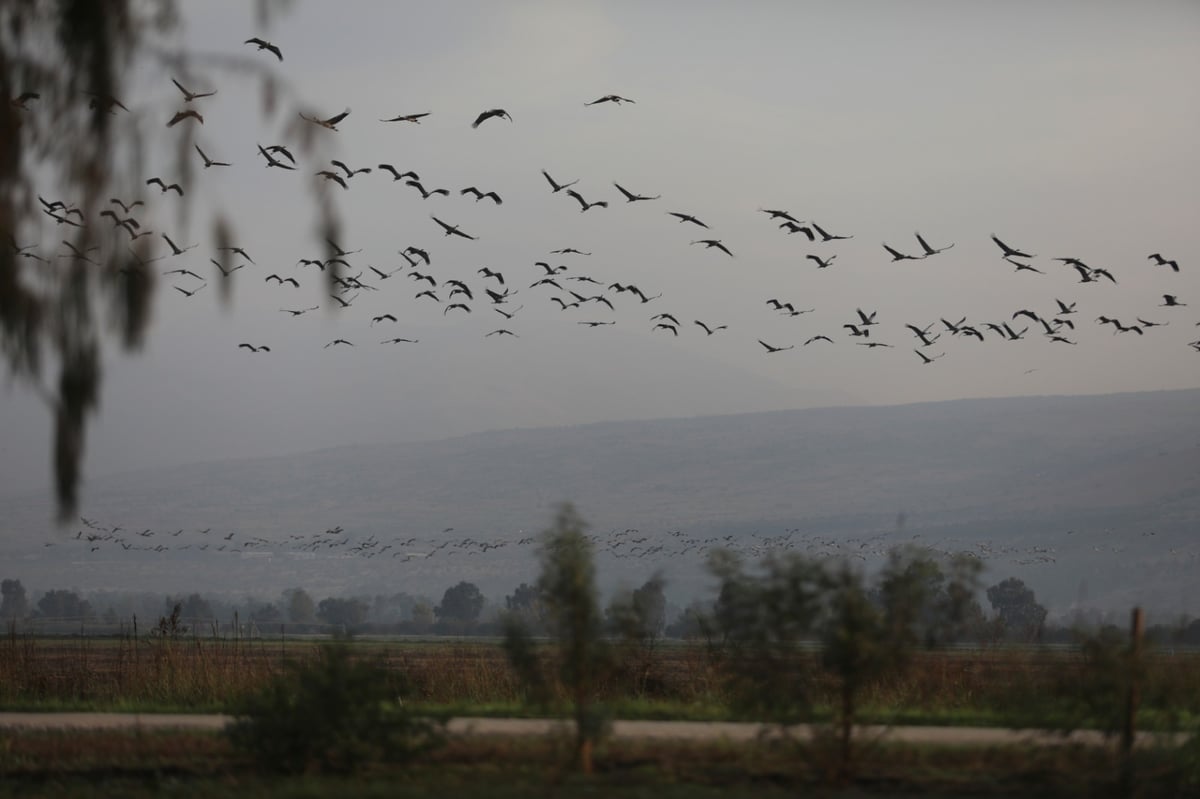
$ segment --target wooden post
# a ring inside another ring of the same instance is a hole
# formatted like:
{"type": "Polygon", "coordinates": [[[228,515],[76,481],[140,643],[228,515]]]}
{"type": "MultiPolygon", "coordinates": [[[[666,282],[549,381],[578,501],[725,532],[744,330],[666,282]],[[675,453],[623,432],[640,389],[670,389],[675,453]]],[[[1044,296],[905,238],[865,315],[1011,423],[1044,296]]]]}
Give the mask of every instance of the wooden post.
{"type": "Polygon", "coordinates": [[[1131,625],[1131,637],[1129,663],[1129,680],[1121,742],[1122,768],[1122,794],[1126,796],[1132,795],[1133,787],[1133,750],[1136,731],[1136,715],[1140,697],[1139,684],[1142,643],[1144,631],[1144,613],[1140,607],[1135,607],[1132,612],[1131,625]]]}

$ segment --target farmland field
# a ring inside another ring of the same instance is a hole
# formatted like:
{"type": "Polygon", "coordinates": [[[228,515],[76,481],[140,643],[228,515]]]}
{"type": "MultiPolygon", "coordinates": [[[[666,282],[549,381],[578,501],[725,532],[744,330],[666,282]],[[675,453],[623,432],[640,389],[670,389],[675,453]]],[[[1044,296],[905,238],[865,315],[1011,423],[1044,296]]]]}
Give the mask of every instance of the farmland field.
{"type": "MultiPolygon", "coordinates": [[[[197,712],[226,712],[292,665],[315,658],[321,642],[307,639],[241,640],[207,637],[27,638],[11,635],[0,641],[0,710],[103,710],[197,712]]],[[[1072,717],[1062,694],[1085,675],[1088,664],[1080,652],[1067,648],[994,647],[918,652],[912,667],[871,683],[864,694],[865,720],[883,723],[1021,726],[1096,725],[1103,720],[1072,717]]],[[[460,639],[355,639],[350,646],[355,657],[376,660],[400,678],[404,704],[443,714],[520,716],[545,711],[528,705],[498,641],[460,639]]],[[[600,688],[600,698],[617,717],[716,720],[744,718],[723,676],[721,653],[701,643],[669,641],[648,652],[625,651],[600,688]]],[[[1200,652],[1153,652],[1146,657],[1141,716],[1143,726],[1176,726],[1194,721],[1200,713],[1200,652]]],[[[796,663],[812,684],[812,721],[830,716],[834,685],[816,669],[804,670],[817,655],[799,649],[796,663]]]]}

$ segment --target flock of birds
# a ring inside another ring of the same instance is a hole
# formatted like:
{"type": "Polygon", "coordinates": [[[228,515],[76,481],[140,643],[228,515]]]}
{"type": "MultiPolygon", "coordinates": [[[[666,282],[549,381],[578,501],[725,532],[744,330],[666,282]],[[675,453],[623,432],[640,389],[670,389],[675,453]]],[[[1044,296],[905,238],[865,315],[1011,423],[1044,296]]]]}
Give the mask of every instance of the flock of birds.
{"type": "MultiPolygon", "coordinates": [[[[82,516],[80,528],[63,542],[46,542],[45,547],[63,546],[86,547],[87,554],[100,557],[116,552],[244,554],[253,553],[281,556],[381,559],[394,563],[427,562],[433,559],[464,558],[495,552],[523,553],[530,557],[541,539],[522,530],[508,536],[488,537],[458,534],[452,526],[414,536],[406,532],[382,538],[373,532],[362,536],[339,525],[308,533],[294,533],[275,540],[234,530],[141,528],[107,524],[82,516]]],[[[627,528],[586,535],[597,556],[618,559],[645,559],[654,562],[687,560],[701,565],[716,550],[729,552],[753,561],[772,554],[795,552],[813,557],[868,561],[881,558],[898,545],[913,544],[947,557],[966,552],[984,561],[996,560],[1024,566],[1052,564],[1057,560],[1058,544],[1044,541],[1032,545],[952,539],[933,541],[919,533],[911,535],[900,529],[855,536],[834,537],[788,528],[772,533],[694,535],[681,529],[644,530],[627,528]]],[[[1122,552],[1125,547],[1105,545],[1103,551],[1122,552]]]]}
{"type": "MultiPolygon", "coordinates": [[[[327,252],[299,259],[292,271],[275,270],[259,276],[289,301],[306,282],[308,269],[320,271],[323,299],[315,303],[282,302],[276,312],[295,319],[323,308],[354,314],[361,296],[374,294],[396,304],[394,310],[368,314],[361,320],[370,332],[393,331],[364,341],[359,334],[333,337],[322,347],[335,350],[368,345],[414,345],[421,342],[412,333],[393,334],[407,319],[399,300],[440,308],[444,318],[490,315],[484,338],[520,338],[520,313],[534,302],[563,313],[578,326],[595,329],[616,325],[618,304],[644,312],[645,329],[655,335],[732,335],[731,325],[723,320],[702,319],[669,307],[663,291],[650,291],[581,267],[593,253],[571,246],[533,254],[528,265],[500,268],[475,264],[465,273],[436,263],[433,248],[412,242],[398,250],[399,261],[382,267],[355,257],[363,251],[327,239],[327,252]]],[[[1037,338],[1059,347],[1077,346],[1084,322],[1077,300],[1046,296],[1035,307],[1022,307],[988,320],[947,317],[901,321],[885,328],[878,309],[854,308],[835,329],[809,330],[794,341],[769,340],[762,333],[746,337],[746,344],[771,357],[800,347],[829,346],[842,340],[867,349],[909,348],[920,364],[930,366],[947,356],[949,342],[994,340],[1013,342],[1037,338]]],[[[212,280],[259,268],[247,246],[229,246],[193,255],[199,244],[180,243],[166,231],[148,229],[148,198],[114,199],[92,220],[68,200],[39,198],[43,212],[59,226],[111,225],[114,246],[147,238],[158,252],[140,264],[162,262],[161,274],[175,279],[170,288],[186,301],[197,297],[212,280]]],[[[455,189],[434,185],[415,171],[384,162],[355,166],[335,158],[312,179],[347,192],[368,174],[409,188],[424,200],[455,197],[499,208],[505,202],[499,189],[470,185],[455,189]]],[[[1079,284],[1118,285],[1111,269],[1060,255],[1044,266],[1026,248],[992,235],[998,258],[1018,273],[1045,275],[1049,269],[1072,270],[1079,284]]],[[[776,229],[822,251],[804,255],[816,270],[836,268],[836,244],[855,237],[780,209],[759,209],[776,229]]],[[[1130,318],[1101,314],[1086,323],[1110,327],[1112,335],[1146,336],[1176,320],[1188,303],[1177,294],[1162,294],[1161,301],[1130,318]]],[[[664,195],[639,193],[613,181],[618,195],[607,199],[575,189],[580,180],[563,180],[542,169],[548,191],[578,204],[580,214],[607,208],[611,202],[654,204],[664,195]]],[[[734,247],[713,236],[710,224],[691,212],[663,209],[662,214],[697,235],[689,244],[735,259],[734,247]]],[[[882,242],[882,252],[892,263],[932,259],[956,246],[953,242],[934,245],[918,231],[913,246],[882,242]]],[[[199,106],[217,90],[195,90],[172,78],[184,105],[166,121],[166,126],[206,124],[199,106]]],[[[35,245],[21,245],[10,235],[10,243],[18,255],[48,264],[59,258],[92,262],[99,245],[82,250],[64,239],[60,252],[41,253],[35,245]]],[[[303,167],[287,143],[257,144],[255,151],[264,168],[293,173],[303,167]]],[[[429,215],[430,235],[469,243],[480,239],[441,207],[429,215]]],[[[143,183],[158,190],[157,205],[197,187],[154,175],[143,183]]],[[[762,297],[769,314],[797,318],[815,311],[786,298],[762,297]]],[[[303,121],[335,133],[351,114],[348,110],[329,116],[301,113],[303,121]]],[[[477,113],[470,127],[515,121],[505,108],[490,108],[477,113]]],[[[235,348],[251,355],[270,354],[280,346],[276,341],[240,341],[235,348]]],[[[1181,272],[1178,260],[1156,251],[1147,255],[1147,268],[1181,272]]],[[[194,144],[203,172],[234,166],[194,144]]],[[[431,111],[382,116],[378,122],[419,125],[431,111]]],[[[244,43],[283,62],[282,48],[256,36],[244,43]]],[[[129,110],[117,97],[92,97],[91,102],[115,114],[129,110]]],[[[621,106],[635,101],[610,93],[587,102],[584,106],[621,106]]],[[[27,93],[9,101],[23,113],[36,113],[36,93],[27,93]]],[[[130,267],[128,279],[140,279],[142,273],[130,267]]],[[[1186,344],[1200,353],[1200,337],[1186,344]]]]}

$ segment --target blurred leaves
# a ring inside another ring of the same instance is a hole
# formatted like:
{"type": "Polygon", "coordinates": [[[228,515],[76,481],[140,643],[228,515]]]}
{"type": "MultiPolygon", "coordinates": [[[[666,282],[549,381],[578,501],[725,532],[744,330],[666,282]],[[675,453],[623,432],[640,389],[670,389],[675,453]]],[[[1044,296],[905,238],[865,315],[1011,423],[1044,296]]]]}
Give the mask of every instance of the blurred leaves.
{"type": "MultiPolygon", "coordinates": [[[[248,74],[262,82],[261,115],[274,114],[282,86],[270,71],[255,61],[197,55],[181,45],[183,16],[176,0],[10,0],[0,4],[0,237],[0,349],[9,373],[44,400],[54,418],[54,479],[60,522],[76,514],[89,415],[98,411],[106,339],[111,336],[125,352],[142,348],[152,320],[156,283],[149,246],[139,239],[136,249],[116,227],[110,234],[92,222],[113,198],[136,198],[144,190],[148,134],[160,135],[164,115],[124,95],[134,70],[152,64],[162,71],[191,76],[193,62],[202,58],[230,73],[248,74]],[[46,238],[59,239],[70,252],[39,250],[46,238]],[[99,305],[105,301],[110,328],[101,325],[99,305]],[[56,367],[57,379],[47,384],[44,370],[56,367]]],[[[192,125],[177,135],[170,175],[188,189],[194,169],[192,125]]],[[[315,229],[324,235],[337,235],[336,210],[326,196],[318,201],[315,229]]],[[[210,229],[217,246],[226,246],[236,237],[231,225],[217,210],[210,229]]],[[[276,9],[291,5],[283,0],[256,0],[259,25],[267,25],[276,9]]],[[[192,217],[194,196],[189,189],[174,204],[179,225],[192,217]]],[[[232,294],[232,280],[221,278],[220,298],[228,304],[232,294]]]]}

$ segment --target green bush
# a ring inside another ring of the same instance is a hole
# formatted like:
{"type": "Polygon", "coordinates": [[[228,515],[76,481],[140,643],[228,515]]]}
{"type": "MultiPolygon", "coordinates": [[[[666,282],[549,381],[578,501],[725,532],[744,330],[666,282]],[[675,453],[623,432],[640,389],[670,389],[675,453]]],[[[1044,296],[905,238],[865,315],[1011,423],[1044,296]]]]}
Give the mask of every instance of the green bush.
{"type": "Polygon", "coordinates": [[[403,687],[402,677],[376,661],[352,659],[346,643],[322,645],[315,660],[289,666],[288,672],[275,678],[262,692],[245,701],[237,711],[237,719],[228,732],[234,747],[252,756],[265,769],[289,773],[316,771],[327,773],[349,773],[374,760],[404,760],[439,743],[439,728],[432,720],[412,718],[398,700],[403,687]]]}

